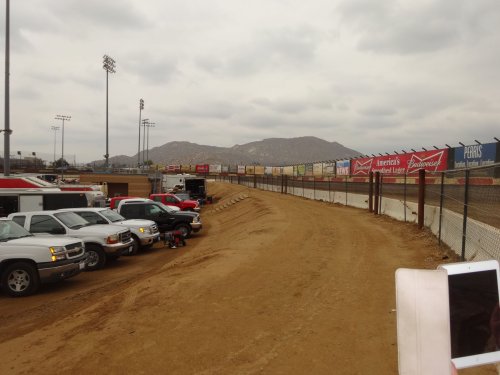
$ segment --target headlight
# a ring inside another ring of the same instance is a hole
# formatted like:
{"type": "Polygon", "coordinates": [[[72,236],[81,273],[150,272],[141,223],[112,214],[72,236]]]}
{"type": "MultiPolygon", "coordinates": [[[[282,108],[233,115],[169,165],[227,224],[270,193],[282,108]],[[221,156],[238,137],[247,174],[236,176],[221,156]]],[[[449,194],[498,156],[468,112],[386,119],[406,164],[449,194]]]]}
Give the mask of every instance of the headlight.
{"type": "Polygon", "coordinates": [[[114,234],[107,237],[106,242],[108,244],[114,244],[119,242],[119,236],[118,234],[114,234]]]}
{"type": "Polygon", "coordinates": [[[51,260],[53,261],[62,260],[66,258],[65,249],[64,247],[58,246],[54,246],[49,248],[52,255],[51,256],[51,260]]]}
{"type": "Polygon", "coordinates": [[[138,232],[144,233],[145,232],[145,228],[141,227],[137,229],[140,231],[138,232]]]}
{"type": "Polygon", "coordinates": [[[200,221],[199,216],[195,216],[193,219],[193,223],[198,223],[200,221]]]}

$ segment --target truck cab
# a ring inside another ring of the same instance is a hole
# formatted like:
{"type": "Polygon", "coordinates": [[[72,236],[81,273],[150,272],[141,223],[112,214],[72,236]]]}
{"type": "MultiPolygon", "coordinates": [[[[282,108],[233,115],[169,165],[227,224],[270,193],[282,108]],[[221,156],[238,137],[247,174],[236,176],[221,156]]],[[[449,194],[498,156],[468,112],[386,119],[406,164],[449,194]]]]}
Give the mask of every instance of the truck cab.
{"type": "Polygon", "coordinates": [[[200,207],[199,202],[194,200],[184,200],[180,198],[174,194],[170,193],[162,193],[160,194],[151,194],[150,197],[151,200],[162,203],[168,206],[179,207],[181,211],[191,211],[200,212],[200,207]]]}

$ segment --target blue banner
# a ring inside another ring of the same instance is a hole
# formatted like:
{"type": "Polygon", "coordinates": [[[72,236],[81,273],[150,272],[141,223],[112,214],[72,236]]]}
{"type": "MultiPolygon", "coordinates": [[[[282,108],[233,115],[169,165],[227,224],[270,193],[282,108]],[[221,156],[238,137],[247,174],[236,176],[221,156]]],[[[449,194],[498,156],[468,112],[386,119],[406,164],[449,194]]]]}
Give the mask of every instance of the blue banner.
{"type": "Polygon", "coordinates": [[[496,143],[490,143],[488,144],[481,144],[471,145],[463,147],[455,148],[455,154],[454,167],[455,169],[466,168],[490,165],[495,163],[496,157],[496,143]]]}

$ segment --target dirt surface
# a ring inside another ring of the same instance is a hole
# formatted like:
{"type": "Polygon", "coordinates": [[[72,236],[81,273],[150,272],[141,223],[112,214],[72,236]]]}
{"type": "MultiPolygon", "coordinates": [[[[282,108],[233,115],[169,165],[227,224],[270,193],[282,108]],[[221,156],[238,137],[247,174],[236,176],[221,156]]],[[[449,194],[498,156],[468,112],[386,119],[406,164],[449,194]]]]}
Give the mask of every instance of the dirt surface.
{"type": "MultiPolygon", "coordinates": [[[[365,211],[227,184],[211,183],[208,190],[219,199],[217,203],[202,209],[203,231],[191,238],[185,248],[169,249],[157,246],[134,257],[123,257],[101,271],[85,273],[61,283],[44,287],[36,296],[14,299],[0,293],[0,374],[44,374],[53,373],[76,374],[297,374],[397,374],[397,358],[394,272],[398,267],[435,268],[445,254],[439,250],[432,236],[414,226],[375,216],[365,211]]],[[[492,365],[465,371],[459,374],[497,374],[492,365]]]]}

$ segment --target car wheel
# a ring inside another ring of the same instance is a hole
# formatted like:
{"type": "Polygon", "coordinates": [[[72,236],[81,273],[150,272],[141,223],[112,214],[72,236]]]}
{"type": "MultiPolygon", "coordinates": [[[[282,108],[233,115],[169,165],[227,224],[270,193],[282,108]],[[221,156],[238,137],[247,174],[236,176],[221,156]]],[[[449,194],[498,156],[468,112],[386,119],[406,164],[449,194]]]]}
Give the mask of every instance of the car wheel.
{"type": "Polygon", "coordinates": [[[98,269],[103,268],[106,262],[106,256],[103,250],[97,245],[91,244],[86,245],[86,251],[88,255],[87,259],[87,263],[86,270],[93,271],[98,269]]]}
{"type": "Polygon", "coordinates": [[[6,267],[2,275],[1,285],[4,291],[11,296],[18,297],[26,296],[34,293],[38,290],[40,283],[37,270],[32,264],[24,262],[17,262],[6,267]]]}
{"type": "Polygon", "coordinates": [[[129,255],[136,255],[138,253],[139,249],[139,239],[134,236],[132,236],[132,248],[129,253],[129,255]]]}
{"type": "Polygon", "coordinates": [[[189,237],[191,233],[191,228],[189,225],[180,223],[175,228],[175,229],[181,232],[184,239],[185,238],[189,238],[189,237]]]}

